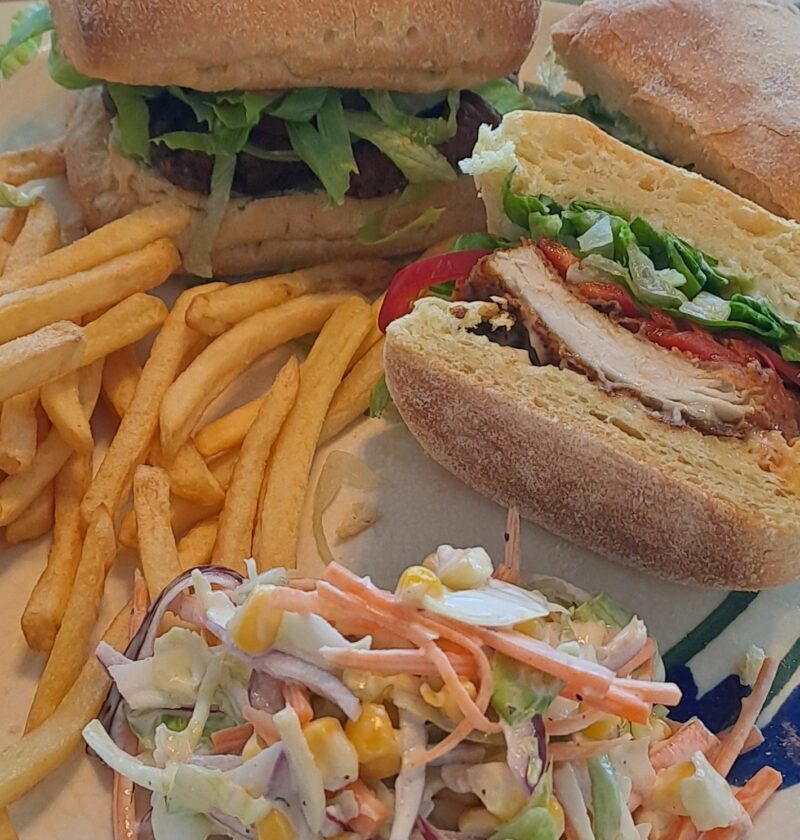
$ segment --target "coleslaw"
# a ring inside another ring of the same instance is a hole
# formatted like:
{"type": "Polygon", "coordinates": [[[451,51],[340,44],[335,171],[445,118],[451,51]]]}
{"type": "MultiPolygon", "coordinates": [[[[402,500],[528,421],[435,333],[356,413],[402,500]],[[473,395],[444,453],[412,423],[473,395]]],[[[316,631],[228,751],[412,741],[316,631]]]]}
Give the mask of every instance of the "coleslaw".
{"type": "Polygon", "coordinates": [[[124,655],[101,643],[96,654],[115,682],[102,716],[84,729],[85,742],[115,773],[115,837],[190,840],[221,837],[285,840],[347,839],[498,840],[733,840],[748,833],[753,816],[781,784],[780,773],[767,767],[737,791],[725,779],[736,757],[758,738],[755,722],[775,673],[775,660],[764,657],[736,725],[717,737],[695,718],[683,724],[670,721],[667,708],[680,702],[679,687],[666,681],[657,648],[641,619],[603,594],[591,596],[557,579],[542,579],[521,587],[515,527],[505,560],[496,568],[484,549],[441,547],[421,564],[404,570],[393,593],[333,562],[319,580],[295,578],[279,568],[244,578],[226,568],[203,567],[181,576],[150,606],[124,655]]]}

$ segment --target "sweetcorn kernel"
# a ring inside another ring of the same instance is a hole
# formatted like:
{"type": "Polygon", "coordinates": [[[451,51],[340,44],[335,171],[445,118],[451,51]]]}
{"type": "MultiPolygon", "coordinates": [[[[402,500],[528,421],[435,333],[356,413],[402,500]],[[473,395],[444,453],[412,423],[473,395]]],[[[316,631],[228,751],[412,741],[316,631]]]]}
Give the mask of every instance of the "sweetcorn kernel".
{"type": "Polygon", "coordinates": [[[420,604],[425,596],[440,597],[444,594],[444,588],[441,581],[434,572],[422,566],[411,566],[403,572],[398,582],[395,593],[402,600],[414,604],[420,604]]]}
{"type": "Polygon", "coordinates": [[[383,705],[372,703],[362,704],[362,713],[356,721],[346,721],[345,730],[348,739],[355,748],[359,762],[369,776],[376,779],[385,778],[399,772],[401,755],[398,733],[393,727],[387,711],[383,705]]]}
{"type": "Polygon", "coordinates": [[[589,726],[582,731],[583,736],[592,740],[606,740],[615,737],[620,723],[620,718],[611,715],[602,718],[589,726]]]}
{"type": "Polygon", "coordinates": [[[686,809],[683,803],[681,795],[681,783],[695,774],[694,764],[690,761],[676,764],[658,773],[655,785],[651,793],[651,806],[656,809],[679,815],[687,815],[686,809]]]}
{"type": "Polygon", "coordinates": [[[310,722],[303,728],[304,735],[315,762],[322,775],[325,790],[337,790],[358,779],[358,757],[355,747],[348,739],[339,721],[332,717],[323,717],[310,722]]]}
{"type": "Polygon", "coordinates": [[[257,840],[295,840],[295,834],[294,829],[289,820],[279,809],[273,808],[257,825],[257,840]]]}
{"type": "Polygon", "coordinates": [[[229,630],[234,643],[244,652],[252,655],[263,652],[271,647],[279,631],[283,615],[281,611],[274,609],[270,604],[270,590],[265,588],[255,588],[246,601],[234,616],[229,625],[229,630]]]}

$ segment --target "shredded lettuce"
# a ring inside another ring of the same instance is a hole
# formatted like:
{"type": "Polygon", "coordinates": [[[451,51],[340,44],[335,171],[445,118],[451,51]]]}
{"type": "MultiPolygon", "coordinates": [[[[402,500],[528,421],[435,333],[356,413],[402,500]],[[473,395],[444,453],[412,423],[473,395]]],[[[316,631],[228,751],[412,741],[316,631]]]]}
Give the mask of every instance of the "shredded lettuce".
{"type": "Polygon", "coordinates": [[[0,47],[0,71],[5,79],[9,78],[22,67],[31,62],[38,52],[44,34],[53,30],[53,24],[48,4],[39,2],[30,4],[13,16],[11,27],[11,36],[7,42],[0,47]]]}
{"type": "Polygon", "coordinates": [[[265,816],[272,806],[268,800],[260,796],[253,796],[230,775],[217,770],[186,764],[171,764],[164,768],[149,766],[127,753],[115,744],[98,720],[92,720],[84,729],[82,734],[88,746],[112,769],[139,786],[165,797],[168,809],[203,814],[218,811],[240,820],[246,825],[253,825],[265,816]]]}
{"type": "Polygon", "coordinates": [[[116,137],[118,145],[123,154],[140,159],[146,163],[150,161],[149,113],[146,94],[136,87],[116,84],[108,84],[107,89],[116,109],[117,123],[116,137]]]}
{"type": "Polygon", "coordinates": [[[27,192],[0,181],[0,207],[5,208],[28,208],[37,202],[40,197],[35,188],[27,192]]]}
{"type": "Polygon", "coordinates": [[[373,388],[371,393],[368,411],[368,416],[372,418],[380,418],[390,403],[391,399],[385,379],[383,375],[373,388]]]}
{"type": "Polygon", "coordinates": [[[181,810],[168,808],[166,798],[154,792],[151,796],[151,818],[153,837],[158,838],[170,838],[170,840],[206,840],[214,831],[214,824],[204,815],[181,810]]]}
{"type": "Polygon", "coordinates": [[[317,127],[312,126],[310,122],[287,122],[287,128],[291,144],[295,152],[309,167],[319,179],[334,203],[341,204],[349,187],[351,173],[359,171],[354,158],[347,125],[340,95],[337,91],[330,90],[317,114],[317,127]]]}
{"type": "Polygon", "coordinates": [[[372,110],[386,125],[417,143],[425,145],[437,145],[445,142],[455,135],[457,128],[457,115],[460,97],[459,91],[450,90],[447,94],[448,118],[438,117],[427,118],[408,113],[399,105],[391,92],[376,90],[362,90],[361,94],[369,104],[372,110]]]}
{"type": "Polygon", "coordinates": [[[271,115],[279,119],[294,122],[308,122],[322,109],[330,94],[329,88],[306,88],[293,91],[280,100],[278,104],[270,110],[271,115]]]}
{"type": "Polygon", "coordinates": [[[445,211],[445,208],[438,208],[431,206],[421,212],[409,222],[394,228],[389,232],[384,232],[383,227],[386,221],[387,211],[382,211],[371,216],[368,220],[359,230],[356,237],[361,244],[368,245],[378,245],[390,243],[416,230],[432,226],[439,220],[445,211]]]}
{"type": "Polygon", "coordinates": [[[99,84],[98,80],[86,76],[78,71],[63,55],[60,49],[57,34],[54,30],[51,34],[51,45],[48,60],[48,71],[53,81],[60,86],[68,90],[81,90],[99,84]]]}
{"type": "Polygon", "coordinates": [[[504,78],[498,78],[481,84],[471,89],[487,102],[502,116],[516,110],[533,110],[535,106],[533,100],[511,80],[504,78]]]}
{"type": "Polygon", "coordinates": [[[421,145],[407,136],[385,124],[375,113],[352,111],[345,111],[345,120],[350,133],[373,144],[392,160],[411,184],[435,181],[454,181],[458,176],[445,157],[433,146],[421,145]]]}
{"type": "Polygon", "coordinates": [[[490,836],[489,840],[558,840],[558,833],[552,817],[545,807],[537,806],[526,809],[501,826],[490,836]]]}
{"type": "Polygon", "coordinates": [[[544,714],[565,684],[562,681],[535,669],[529,667],[496,652],[492,657],[491,663],[493,679],[492,705],[499,716],[512,726],[531,719],[535,714],[544,714]]]}
{"type": "Polygon", "coordinates": [[[592,827],[596,840],[617,840],[621,824],[621,804],[618,786],[613,766],[608,756],[604,754],[587,759],[587,765],[591,786],[592,827]]]}
{"type": "Polygon", "coordinates": [[[577,621],[588,621],[599,620],[612,629],[620,630],[628,624],[635,615],[629,610],[604,593],[598,593],[574,610],[572,617],[577,621]]]}

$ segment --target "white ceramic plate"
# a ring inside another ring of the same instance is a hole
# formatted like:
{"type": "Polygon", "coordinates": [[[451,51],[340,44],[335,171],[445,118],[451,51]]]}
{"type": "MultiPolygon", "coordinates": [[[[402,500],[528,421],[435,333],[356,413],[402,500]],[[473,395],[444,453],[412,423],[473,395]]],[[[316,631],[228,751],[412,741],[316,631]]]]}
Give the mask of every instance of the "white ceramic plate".
{"type": "MultiPolygon", "coordinates": [[[[753,642],[783,660],[780,676],[782,686],[762,716],[768,743],[734,770],[741,776],[769,761],[785,773],[785,787],[757,820],[756,840],[800,837],[800,787],[791,787],[800,781],[800,688],[796,671],[800,655],[800,584],[754,596],[704,591],[663,583],[614,564],[567,543],[528,523],[522,528],[523,557],[528,571],[562,576],[589,590],[605,590],[640,613],[668,653],[671,675],[685,687],[685,715],[700,710],[706,720],[721,727],[737,707],[742,689],[733,675],[738,657],[753,642]]],[[[396,417],[363,421],[319,453],[312,482],[328,450],[343,449],[358,453],[381,477],[376,501],[383,515],[376,526],[351,541],[333,545],[335,555],[358,571],[371,573],[380,584],[391,585],[399,568],[420,560],[440,543],[483,545],[496,556],[501,552],[505,512],[471,491],[427,458],[396,417]]],[[[110,773],[81,751],[10,810],[22,840],[105,840],[110,837],[110,773]]],[[[27,649],[18,625],[22,609],[46,559],[47,541],[0,550],[0,749],[20,736],[43,660],[27,649]]],[[[42,61],[0,86],[0,149],[11,149],[60,134],[66,98],[49,80],[42,61]]],[[[123,553],[110,576],[102,625],[126,596],[134,558],[123,553]]],[[[540,39],[523,70],[523,78],[533,79],[548,39],[549,26],[570,10],[569,4],[545,3],[540,39]]],[[[256,395],[246,382],[233,389],[211,410],[215,415],[256,395]]],[[[307,519],[301,544],[301,565],[312,573],[319,565],[307,519]]],[[[263,384],[281,359],[266,359],[251,372],[250,382],[263,384]]],[[[49,185],[47,190],[65,213],[73,212],[63,185],[49,185]]],[[[0,3],[0,32],[7,33],[11,16],[23,3],[0,3]]],[[[328,514],[334,527],[350,500],[342,498],[328,514]]],[[[173,298],[179,287],[174,281],[161,291],[166,298],[173,298]]],[[[96,432],[101,438],[108,433],[100,417],[96,432]]]]}

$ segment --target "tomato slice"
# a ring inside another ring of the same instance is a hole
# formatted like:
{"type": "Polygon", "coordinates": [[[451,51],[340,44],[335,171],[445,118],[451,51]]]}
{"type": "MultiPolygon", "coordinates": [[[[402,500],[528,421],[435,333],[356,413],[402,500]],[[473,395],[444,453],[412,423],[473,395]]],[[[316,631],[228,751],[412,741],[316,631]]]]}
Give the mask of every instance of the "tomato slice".
{"type": "Polygon", "coordinates": [[[612,283],[594,282],[581,282],[575,287],[578,294],[588,302],[601,302],[618,304],[623,315],[630,318],[641,318],[642,314],[630,295],[623,287],[612,283]]]}
{"type": "Polygon", "coordinates": [[[420,293],[434,285],[451,280],[463,282],[477,262],[492,251],[482,249],[472,249],[464,251],[443,254],[420,260],[405,267],[396,273],[388,289],[379,314],[378,323],[379,328],[383,333],[391,322],[409,312],[414,301],[419,297],[420,293]]]}
{"type": "Polygon", "coordinates": [[[572,253],[566,246],[554,240],[545,238],[541,238],[536,244],[543,254],[564,279],[566,277],[567,271],[571,265],[580,262],[579,258],[572,253]]]}

